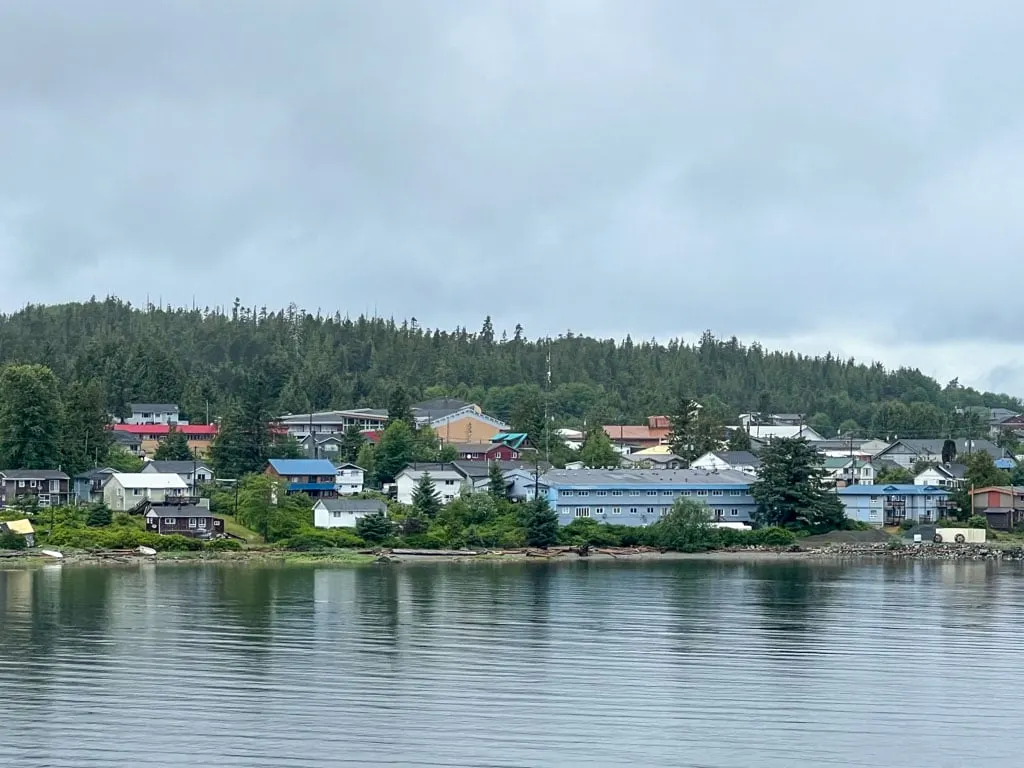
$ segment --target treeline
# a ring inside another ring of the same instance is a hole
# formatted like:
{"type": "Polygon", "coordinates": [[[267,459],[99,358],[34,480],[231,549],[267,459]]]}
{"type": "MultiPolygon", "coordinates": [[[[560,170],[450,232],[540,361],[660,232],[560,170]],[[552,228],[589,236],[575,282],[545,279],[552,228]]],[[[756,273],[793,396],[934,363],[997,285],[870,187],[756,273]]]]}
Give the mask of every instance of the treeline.
{"type": "Polygon", "coordinates": [[[809,357],[716,338],[707,333],[691,343],[596,339],[568,332],[550,340],[530,340],[522,327],[498,332],[487,318],[480,329],[432,330],[390,319],[311,314],[293,306],[278,311],[236,304],[228,309],[136,308],[115,298],[54,306],[31,306],[0,318],[0,363],[39,363],[50,367],[63,386],[97,387],[106,408],[124,413],[129,402],[177,402],[191,421],[225,415],[257,369],[266,380],[266,407],[275,413],[387,404],[390,391],[401,385],[414,399],[449,396],[479,403],[489,412],[511,422],[537,420],[537,405],[546,398],[549,412],[562,424],[642,422],[648,415],[666,413],[684,393],[716,408],[729,422],[740,412],[808,414],[810,423],[828,433],[843,427],[881,436],[938,436],[972,429],[953,416],[958,408],[985,406],[1024,410],[1017,398],[961,387],[956,380],[944,386],[914,369],[891,370],[832,357],[809,357]],[[546,386],[549,356],[552,383],[546,386]]]}

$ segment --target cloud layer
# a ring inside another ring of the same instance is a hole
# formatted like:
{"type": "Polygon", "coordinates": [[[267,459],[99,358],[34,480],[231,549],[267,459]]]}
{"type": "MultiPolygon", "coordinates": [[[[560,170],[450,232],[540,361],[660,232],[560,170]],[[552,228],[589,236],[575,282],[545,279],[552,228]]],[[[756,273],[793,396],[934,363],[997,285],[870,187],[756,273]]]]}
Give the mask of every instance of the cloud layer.
{"type": "Polygon", "coordinates": [[[792,0],[743,6],[675,0],[456,1],[224,0],[218,3],[40,0],[0,5],[0,267],[5,272],[3,309],[114,293],[135,301],[228,304],[237,294],[246,302],[416,317],[427,326],[476,325],[489,313],[500,328],[522,322],[531,336],[566,330],[639,337],[715,332],[859,354],[939,375],[1024,393],[1014,287],[1024,276],[1024,220],[1016,212],[1024,190],[1023,5],[1001,0],[973,3],[914,0],[844,4],[792,0]]]}

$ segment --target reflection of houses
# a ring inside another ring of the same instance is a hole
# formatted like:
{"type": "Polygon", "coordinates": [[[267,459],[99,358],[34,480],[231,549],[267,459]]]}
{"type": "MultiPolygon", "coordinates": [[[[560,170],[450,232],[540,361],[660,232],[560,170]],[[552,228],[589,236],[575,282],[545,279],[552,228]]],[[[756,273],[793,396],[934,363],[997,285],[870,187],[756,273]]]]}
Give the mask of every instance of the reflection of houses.
{"type": "Polygon", "coordinates": [[[923,523],[933,522],[947,515],[951,506],[949,489],[908,484],[866,485],[859,484],[840,488],[836,492],[843,504],[847,518],[875,526],[896,526],[907,520],[923,523]]]}
{"type": "Polygon", "coordinates": [[[973,492],[972,513],[985,517],[990,528],[1005,531],[1012,530],[1024,521],[1024,488],[1001,486],[976,488],[973,492]]]}
{"type": "Polygon", "coordinates": [[[729,470],[718,472],[692,469],[670,470],[617,470],[581,469],[577,470],[551,470],[543,475],[542,482],[548,486],[548,500],[558,515],[561,524],[567,524],[578,518],[596,519],[603,522],[633,526],[650,525],[666,515],[677,499],[686,498],[707,505],[710,519],[722,522],[750,522],[756,505],[749,492],[753,478],[745,473],[729,470]]]}
{"type": "Polygon", "coordinates": [[[0,471],[0,505],[11,506],[21,501],[25,501],[34,496],[39,507],[57,506],[68,504],[70,497],[70,477],[59,470],[29,470],[17,469],[0,471]]]}

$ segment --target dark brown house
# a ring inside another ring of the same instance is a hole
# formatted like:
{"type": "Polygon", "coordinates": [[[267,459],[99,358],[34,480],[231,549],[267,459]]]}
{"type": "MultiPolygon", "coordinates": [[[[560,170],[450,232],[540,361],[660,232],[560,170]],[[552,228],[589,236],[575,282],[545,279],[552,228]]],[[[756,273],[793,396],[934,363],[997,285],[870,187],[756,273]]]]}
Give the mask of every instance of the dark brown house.
{"type": "Polygon", "coordinates": [[[974,514],[985,517],[990,528],[1001,531],[1010,531],[1014,529],[1024,521],[1024,488],[1000,486],[980,488],[973,490],[973,498],[972,509],[974,514]]]}
{"type": "Polygon", "coordinates": [[[210,538],[224,533],[224,519],[214,517],[210,510],[204,507],[184,505],[168,505],[164,506],[151,506],[146,514],[146,530],[164,535],[176,534],[194,538],[210,538]]]}
{"type": "Polygon", "coordinates": [[[0,470],[0,506],[11,506],[32,496],[36,497],[38,505],[42,507],[58,506],[69,503],[70,495],[70,477],[59,470],[0,470]]]}

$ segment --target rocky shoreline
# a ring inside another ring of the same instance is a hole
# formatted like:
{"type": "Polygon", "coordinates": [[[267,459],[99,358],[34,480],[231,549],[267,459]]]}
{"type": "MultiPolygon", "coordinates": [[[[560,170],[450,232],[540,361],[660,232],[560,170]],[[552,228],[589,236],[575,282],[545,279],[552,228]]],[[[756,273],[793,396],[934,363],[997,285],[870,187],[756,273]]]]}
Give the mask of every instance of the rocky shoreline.
{"type": "Polygon", "coordinates": [[[647,548],[590,548],[562,547],[549,550],[450,550],[439,552],[416,550],[329,550],[310,552],[259,549],[228,552],[171,552],[154,555],[120,552],[67,552],[63,559],[53,559],[36,552],[0,553],[0,568],[51,565],[82,565],[115,566],[149,564],[276,564],[353,565],[419,563],[482,562],[494,563],[538,561],[556,562],[590,561],[665,561],[691,559],[706,559],[730,561],[808,560],[819,559],[866,559],[956,561],[993,561],[1024,562],[1024,546],[995,546],[991,544],[910,544],[894,541],[889,543],[836,543],[807,547],[798,544],[785,547],[743,547],[695,553],[663,552],[647,548]]]}

